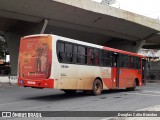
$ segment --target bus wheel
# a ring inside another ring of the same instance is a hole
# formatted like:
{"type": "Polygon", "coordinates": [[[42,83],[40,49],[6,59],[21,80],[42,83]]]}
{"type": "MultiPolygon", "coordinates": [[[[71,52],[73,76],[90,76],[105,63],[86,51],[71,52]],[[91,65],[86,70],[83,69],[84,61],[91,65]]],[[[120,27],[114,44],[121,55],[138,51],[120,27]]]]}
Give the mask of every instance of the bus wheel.
{"type": "Polygon", "coordinates": [[[76,93],[76,90],[63,90],[65,93],[71,95],[76,93]]]}
{"type": "Polygon", "coordinates": [[[125,89],[128,91],[135,91],[136,87],[136,81],[134,81],[134,83],[133,87],[127,88],[125,89]]]}
{"type": "Polygon", "coordinates": [[[93,95],[100,95],[102,91],[102,82],[98,79],[96,79],[93,84],[93,88],[92,91],[93,95]]]}

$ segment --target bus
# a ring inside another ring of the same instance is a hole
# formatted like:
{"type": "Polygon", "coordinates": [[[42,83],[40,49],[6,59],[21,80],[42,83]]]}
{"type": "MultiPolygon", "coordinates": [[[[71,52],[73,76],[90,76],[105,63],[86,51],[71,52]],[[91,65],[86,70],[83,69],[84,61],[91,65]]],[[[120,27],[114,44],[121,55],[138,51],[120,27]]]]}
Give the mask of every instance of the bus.
{"type": "Polygon", "coordinates": [[[136,86],[143,86],[145,83],[145,57],[141,55],[134,53],[116,49],[84,42],[68,38],[55,35],[45,34],[41,34],[37,35],[33,35],[27,36],[21,38],[19,53],[18,70],[18,85],[20,86],[36,88],[45,88],[60,89],[66,93],[71,94],[76,93],[77,90],[81,90],[85,93],[91,93],[94,95],[101,95],[102,90],[119,89],[135,90],[136,86]]]}

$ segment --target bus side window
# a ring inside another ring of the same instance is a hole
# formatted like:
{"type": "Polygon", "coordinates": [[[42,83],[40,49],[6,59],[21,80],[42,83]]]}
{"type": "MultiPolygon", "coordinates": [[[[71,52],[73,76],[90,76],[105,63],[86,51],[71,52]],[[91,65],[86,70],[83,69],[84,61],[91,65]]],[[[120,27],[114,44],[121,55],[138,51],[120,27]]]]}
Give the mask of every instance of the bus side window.
{"type": "Polygon", "coordinates": [[[102,50],[101,52],[101,56],[100,61],[101,59],[101,64],[102,66],[106,66],[110,67],[111,65],[111,53],[108,51],[102,50]]]}
{"type": "Polygon", "coordinates": [[[77,63],[78,59],[78,46],[76,45],[74,45],[73,54],[73,59],[74,63],[77,63]]]}
{"type": "Polygon", "coordinates": [[[94,65],[99,65],[99,50],[98,49],[94,49],[94,65]]]}
{"type": "Polygon", "coordinates": [[[87,47],[81,46],[78,45],[76,56],[76,63],[82,64],[86,64],[87,59],[86,56],[86,48],[87,47]]]}
{"type": "Polygon", "coordinates": [[[128,68],[129,66],[129,57],[130,56],[126,55],[121,54],[120,65],[120,67],[124,68],[128,68]]]}
{"type": "Polygon", "coordinates": [[[141,58],[139,58],[137,59],[138,69],[142,68],[141,67],[141,58]]]}
{"type": "Polygon", "coordinates": [[[136,57],[135,58],[135,69],[140,69],[140,65],[141,61],[140,58],[136,57]]]}
{"type": "Polygon", "coordinates": [[[65,55],[64,52],[65,51],[64,47],[65,49],[64,42],[58,42],[58,44],[57,49],[58,49],[57,53],[59,62],[64,62],[65,55]]]}
{"type": "Polygon", "coordinates": [[[93,48],[88,48],[87,58],[87,62],[89,65],[93,65],[94,63],[94,52],[93,48]]]}
{"type": "Polygon", "coordinates": [[[72,63],[73,61],[73,45],[71,43],[67,43],[63,42],[59,41],[61,42],[58,42],[57,47],[57,54],[59,62],[64,63],[72,63]]]}
{"type": "Polygon", "coordinates": [[[130,68],[134,68],[134,57],[132,56],[130,56],[130,68]]]}
{"type": "Polygon", "coordinates": [[[73,45],[70,43],[65,43],[65,47],[66,61],[68,63],[72,63],[73,61],[73,45]]]}

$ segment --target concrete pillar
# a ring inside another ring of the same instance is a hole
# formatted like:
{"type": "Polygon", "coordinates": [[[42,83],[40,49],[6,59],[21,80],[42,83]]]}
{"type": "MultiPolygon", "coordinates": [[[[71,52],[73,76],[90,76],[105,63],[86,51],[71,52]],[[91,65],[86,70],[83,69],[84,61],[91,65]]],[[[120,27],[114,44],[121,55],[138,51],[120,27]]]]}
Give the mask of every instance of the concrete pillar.
{"type": "Polygon", "coordinates": [[[144,45],[145,41],[146,40],[139,40],[135,42],[122,40],[117,41],[115,42],[116,41],[108,43],[107,46],[110,47],[118,49],[127,51],[131,52],[138,53],[138,52],[143,45],[144,45]]]}
{"type": "Polygon", "coordinates": [[[15,33],[11,33],[7,32],[5,35],[5,37],[4,37],[8,45],[9,53],[10,53],[11,69],[11,75],[17,75],[18,58],[19,48],[20,42],[20,38],[24,36],[25,35],[36,34],[42,34],[44,33],[48,23],[48,20],[46,19],[37,24],[28,31],[29,30],[24,31],[24,35],[21,35],[15,33]]]}
{"type": "Polygon", "coordinates": [[[30,30],[25,32],[25,35],[36,34],[44,34],[45,31],[48,24],[48,20],[46,19],[45,19],[40,22],[34,25],[30,30]]]}
{"type": "Polygon", "coordinates": [[[145,43],[145,40],[140,40],[136,42],[135,51],[133,52],[138,53],[139,51],[145,43]]]}
{"type": "Polygon", "coordinates": [[[8,47],[10,55],[11,69],[11,75],[17,75],[17,71],[18,59],[19,46],[20,42],[20,38],[21,36],[17,34],[13,33],[6,33],[4,37],[8,45],[8,47]]]}

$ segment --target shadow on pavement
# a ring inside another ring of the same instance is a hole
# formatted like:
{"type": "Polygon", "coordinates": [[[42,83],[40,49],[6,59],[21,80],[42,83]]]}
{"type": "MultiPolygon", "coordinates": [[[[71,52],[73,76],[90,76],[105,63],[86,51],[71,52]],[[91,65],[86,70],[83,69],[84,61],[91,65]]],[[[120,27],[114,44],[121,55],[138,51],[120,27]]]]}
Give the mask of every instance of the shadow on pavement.
{"type": "MultiPolygon", "coordinates": [[[[127,91],[124,89],[120,89],[118,90],[106,90],[102,91],[102,94],[98,96],[88,95],[85,94],[81,91],[79,91],[75,94],[73,94],[69,95],[62,92],[63,93],[56,94],[52,95],[54,94],[46,95],[44,95],[32,97],[22,98],[26,100],[30,100],[45,101],[58,101],[62,100],[63,102],[63,100],[72,99],[78,98],[89,97],[103,97],[104,95],[111,94],[115,94],[123,92],[134,92],[132,91],[127,91]]],[[[140,89],[136,89],[136,91],[141,91],[140,89]]]]}

